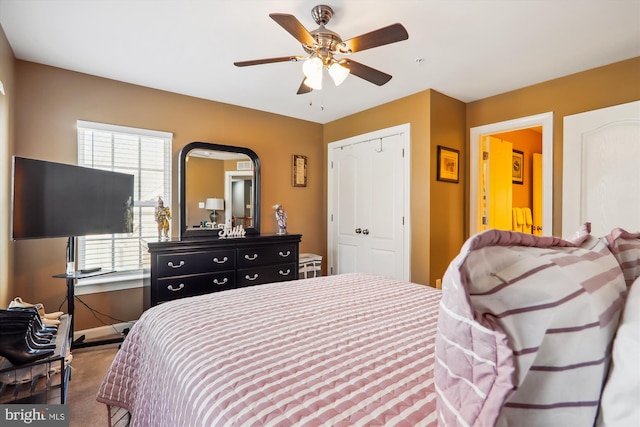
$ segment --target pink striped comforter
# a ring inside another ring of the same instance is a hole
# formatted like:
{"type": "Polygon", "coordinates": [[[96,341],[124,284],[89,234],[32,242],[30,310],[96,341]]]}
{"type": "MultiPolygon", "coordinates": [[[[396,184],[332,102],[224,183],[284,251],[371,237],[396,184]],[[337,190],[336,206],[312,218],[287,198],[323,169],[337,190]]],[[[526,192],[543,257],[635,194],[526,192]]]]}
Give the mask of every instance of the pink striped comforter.
{"type": "Polygon", "coordinates": [[[437,425],[433,379],[435,332],[441,292],[425,286],[361,274],[347,274],[251,287],[169,302],[146,311],[130,332],[101,385],[97,400],[111,406],[122,407],[131,412],[131,426],[371,426],[433,426],[437,425]]]}

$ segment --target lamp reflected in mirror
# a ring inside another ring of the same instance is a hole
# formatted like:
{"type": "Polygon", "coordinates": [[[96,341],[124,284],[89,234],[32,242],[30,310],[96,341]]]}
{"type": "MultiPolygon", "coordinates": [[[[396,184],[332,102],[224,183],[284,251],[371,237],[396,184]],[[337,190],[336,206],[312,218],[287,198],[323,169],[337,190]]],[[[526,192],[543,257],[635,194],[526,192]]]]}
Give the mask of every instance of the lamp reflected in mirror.
{"type": "Polygon", "coordinates": [[[214,226],[216,225],[217,221],[217,210],[224,210],[224,199],[218,198],[207,198],[205,204],[205,209],[211,211],[210,215],[210,219],[214,226]]]}

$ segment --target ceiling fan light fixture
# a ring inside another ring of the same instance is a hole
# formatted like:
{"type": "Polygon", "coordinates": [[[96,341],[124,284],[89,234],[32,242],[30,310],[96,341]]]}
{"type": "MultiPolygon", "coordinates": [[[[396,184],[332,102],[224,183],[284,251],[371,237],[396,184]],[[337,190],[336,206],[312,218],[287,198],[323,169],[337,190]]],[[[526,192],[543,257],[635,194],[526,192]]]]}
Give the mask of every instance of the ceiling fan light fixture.
{"type": "Polygon", "coordinates": [[[312,89],[317,90],[321,90],[322,88],[322,75],[321,73],[319,78],[312,78],[308,77],[304,80],[304,84],[312,89]]]}
{"type": "Polygon", "coordinates": [[[309,79],[314,80],[321,80],[322,77],[323,62],[318,56],[314,55],[305,60],[303,64],[303,72],[305,76],[309,79]]]}
{"type": "Polygon", "coordinates": [[[328,72],[337,87],[346,79],[350,72],[350,70],[342,65],[338,62],[335,62],[328,67],[328,72]]]}

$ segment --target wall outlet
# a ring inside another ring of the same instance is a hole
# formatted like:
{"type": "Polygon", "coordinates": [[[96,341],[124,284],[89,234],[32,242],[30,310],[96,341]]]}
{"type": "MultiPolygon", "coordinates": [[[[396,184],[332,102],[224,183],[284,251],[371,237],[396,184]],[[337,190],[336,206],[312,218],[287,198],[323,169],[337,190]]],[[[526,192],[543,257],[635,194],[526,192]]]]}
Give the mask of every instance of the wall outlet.
{"type": "Polygon", "coordinates": [[[205,207],[205,202],[198,202],[198,206],[200,209],[204,209],[205,207]]]}

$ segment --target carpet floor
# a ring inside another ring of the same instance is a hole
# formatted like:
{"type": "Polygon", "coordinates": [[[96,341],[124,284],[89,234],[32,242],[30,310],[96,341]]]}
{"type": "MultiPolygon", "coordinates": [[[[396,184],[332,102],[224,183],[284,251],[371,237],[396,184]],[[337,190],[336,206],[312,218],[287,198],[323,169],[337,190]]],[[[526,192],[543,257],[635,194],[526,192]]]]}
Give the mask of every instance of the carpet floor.
{"type": "Polygon", "coordinates": [[[108,420],[107,407],[103,404],[96,401],[97,392],[103,378],[118,350],[120,343],[92,347],[80,348],[72,350],[73,359],[71,363],[71,379],[68,385],[67,403],[69,408],[70,427],[87,427],[108,426],[108,420]]]}

